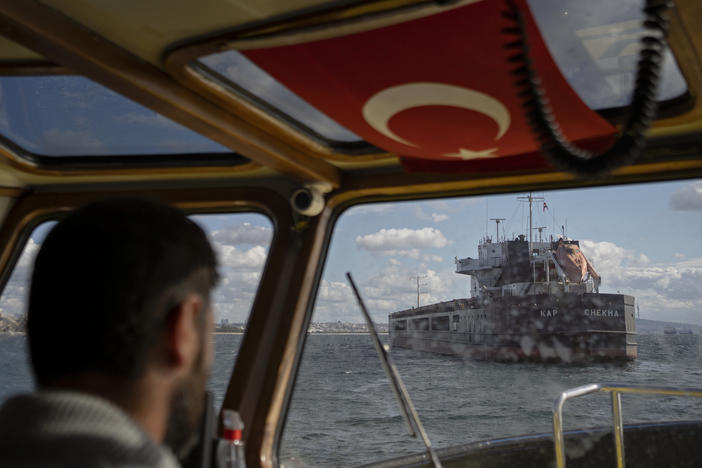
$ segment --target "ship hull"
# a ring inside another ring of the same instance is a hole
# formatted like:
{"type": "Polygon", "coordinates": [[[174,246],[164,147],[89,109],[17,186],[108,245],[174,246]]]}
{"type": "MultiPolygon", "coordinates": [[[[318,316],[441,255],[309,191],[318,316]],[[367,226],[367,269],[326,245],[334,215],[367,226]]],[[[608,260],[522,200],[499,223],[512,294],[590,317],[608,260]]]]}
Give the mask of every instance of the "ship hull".
{"type": "Polygon", "coordinates": [[[392,347],[459,356],[476,360],[554,362],[621,361],[636,359],[637,351],[633,297],[619,294],[565,294],[559,296],[537,295],[494,298],[481,303],[471,299],[456,300],[393,313],[390,317],[390,342],[392,347]]]}

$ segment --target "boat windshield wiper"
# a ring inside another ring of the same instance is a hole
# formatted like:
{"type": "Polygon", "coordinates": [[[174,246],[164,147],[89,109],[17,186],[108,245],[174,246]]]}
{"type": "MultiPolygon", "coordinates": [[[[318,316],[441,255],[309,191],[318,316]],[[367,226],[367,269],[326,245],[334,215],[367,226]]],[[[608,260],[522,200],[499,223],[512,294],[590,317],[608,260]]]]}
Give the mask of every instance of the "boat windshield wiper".
{"type": "Polygon", "coordinates": [[[405,386],[389,353],[389,349],[388,345],[383,344],[372,320],[350,273],[347,271],[346,275],[356,298],[365,320],[383,368],[390,382],[394,392],[408,428],[409,435],[416,438],[418,432],[433,463],[436,468],[442,468],[441,462],[431,444],[405,386]]]}

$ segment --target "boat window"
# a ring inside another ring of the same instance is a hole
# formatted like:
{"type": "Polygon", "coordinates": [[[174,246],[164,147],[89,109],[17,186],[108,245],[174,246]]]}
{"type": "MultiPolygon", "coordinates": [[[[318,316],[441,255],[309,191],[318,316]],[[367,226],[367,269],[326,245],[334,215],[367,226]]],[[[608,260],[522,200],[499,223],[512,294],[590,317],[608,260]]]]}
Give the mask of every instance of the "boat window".
{"type": "MultiPolygon", "coordinates": [[[[192,217],[208,234],[218,256],[221,279],[212,297],[212,304],[215,315],[215,357],[207,388],[214,393],[216,404],[220,406],[225,393],[265,262],[272,237],[272,224],[266,216],[252,213],[197,215],[192,217]]],[[[25,311],[25,302],[33,260],[45,237],[54,223],[43,223],[33,231],[25,246],[0,299],[0,402],[12,394],[31,390],[33,385],[27,354],[23,323],[25,311]]]]}
{"type": "Polygon", "coordinates": [[[449,316],[440,316],[436,317],[431,317],[431,329],[437,331],[449,331],[449,316]]]}
{"type": "Polygon", "coordinates": [[[231,91],[247,99],[254,104],[294,125],[300,126],[302,130],[312,135],[330,142],[360,142],[361,138],[342,126],[312,106],[248,59],[242,54],[234,50],[227,51],[206,56],[198,60],[196,69],[214,79],[226,84],[231,91]]]}
{"type": "Polygon", "coordinates": [[[231,154],[231,150],[84,77],[76,76],[0,76],[0,138],[12,146],[19,148],[20,155],[55,157],[80,156],[118,156],[231,154]]]}
{"type": "MultiPolygon", "coordinates": [[[[422,442],[408,437],[394,394],[378,360],[370,337],[362,333],[363,319],[344,275],[351,271],[374,321],[390,332],[382,334],[433,445],[460,454],[465,444],[505,437],[552,433],[552,401],[564,390],[596,382],[700,388],[702,316],[702,180],[436,200],[370,204],[350,208],[337,220],[311,322],[331,322],[338,328],[307,333],[278,453],[282,466],[347,466],[376,462],[423,451],[422,442]],[[478,260],[491,254],[488,247],[478,256],[479,245],[495,246],[501,262],[483,263],[478,260]],[[355,327],[358,335],[333,333],[355,327]],[[457,326],[446,332],[450,314],[457,326]],[[538,254],[531,257],[530,242],[538,254]]],[[[676,420],[702,420],[702,402],[695,399],[622,395],[624,424],[639,424],[676,420]]],[[[565,429],[611,427],[610,396],[601,393],[568,402],[565,408],[565,429]]],[[[388,466],[414,465],[409,461],[388,466]]]]}
{"type": "MultiPolygon", "coordinates": [[[[634,85],[641,39],[645,32],[643,26],[642,0],[626,0],[614,2],[603,0],[585,3],[574,0],[528,0],[548,48],[563,75],[585,103],[593,109],[601,110],[629,105],[634,85]]],[[[670,49],[665,49],[661,84],[658,94],[658,101],[667,101],[684,95],[688,87],[670,49]]]]}
{"type": "Polygon", "coordinates": [[[413,319],[411,320],[412,328],[413,330],[424,331],[429,329],[429,319],[427,318],[419,318],[417,319],[413,319]]]}
{"type": "Polygon", "coordinates": [[[394,322],[393,327],[396,330],[406,330],[407,328],[407,321],[405,320],[399,320],[394,322]]]}

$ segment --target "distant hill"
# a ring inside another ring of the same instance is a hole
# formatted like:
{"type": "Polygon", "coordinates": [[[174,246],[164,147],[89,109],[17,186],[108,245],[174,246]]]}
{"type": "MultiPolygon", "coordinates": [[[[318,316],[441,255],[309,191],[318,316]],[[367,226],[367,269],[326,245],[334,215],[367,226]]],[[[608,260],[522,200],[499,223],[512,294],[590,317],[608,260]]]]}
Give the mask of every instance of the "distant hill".
{"type": "Polygon", "coordinates": [[[644,319],[636,319],[636,331],[640,334],[662,334],[665,327],[671,327],[675,328],[679,331],[682,329],[689,329],[696,334],[702,334],[702,325],[673,322],[660,321],[644,319]]]}

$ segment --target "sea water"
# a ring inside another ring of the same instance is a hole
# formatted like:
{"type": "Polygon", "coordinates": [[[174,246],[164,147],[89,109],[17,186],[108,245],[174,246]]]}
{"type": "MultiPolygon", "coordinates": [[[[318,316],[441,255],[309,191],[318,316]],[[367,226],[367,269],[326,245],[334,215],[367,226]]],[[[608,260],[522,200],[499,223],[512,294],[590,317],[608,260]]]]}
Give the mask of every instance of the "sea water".
{"type": "MultiPolygon", "coordinates": [[[[668,342],[664,335],[639,335],[639,355],[637,360],[623,364],[553,365],[479,362],[406,350],[392,350],[393,357],[432,443],[436,448],[507,436],[550,432],[552,427],[551,412],[553,401],[562,390],[590,383],[600,382],[702,388],[702,367],[698,345],[679,345],[668,342]]],[[[368,335],[312,335],[308,336],[279,450],[279,461],[286,466],[351,466],[422,451],[420,442],[409,437],[392,392],[368,335]]],[[[676,420],[702,419],[702,402],[687,398],[623,395],[624,423],[676,420]]],[[[26,337],[0,335],[0,401],[14,393],[30,391],[33,385],[26,355],[26,337]]],[[[565,410],[565,428],[611,426],[610,399],[604,393],[567,402],[565,410]]],[[[215,360],[208,387],[215,393],[217,405],[221,405],[242,335],[217,335],[215,360]]]]}

